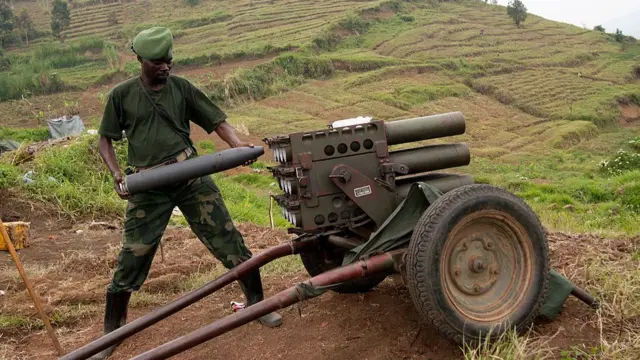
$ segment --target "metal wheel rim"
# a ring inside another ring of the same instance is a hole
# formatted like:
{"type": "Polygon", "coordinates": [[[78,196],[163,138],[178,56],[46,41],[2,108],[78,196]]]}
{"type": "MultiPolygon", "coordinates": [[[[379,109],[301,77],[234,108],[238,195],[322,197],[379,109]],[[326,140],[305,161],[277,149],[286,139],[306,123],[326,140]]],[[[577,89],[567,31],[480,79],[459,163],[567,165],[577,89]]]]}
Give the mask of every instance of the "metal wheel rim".
{"type": "Polygon", "coordinates": [[[526,230],[511,216],[503,212],[494,210],[482,210],[466,216],[452,229],[443,247],[440,271],[440,279],[447,299],[460,314],[473,321],[483,323],[496,323],[508,317],[517,310],[526,295],[533,278],[533,264],[531,258],[533,251],[532,242],[526,230]]]}

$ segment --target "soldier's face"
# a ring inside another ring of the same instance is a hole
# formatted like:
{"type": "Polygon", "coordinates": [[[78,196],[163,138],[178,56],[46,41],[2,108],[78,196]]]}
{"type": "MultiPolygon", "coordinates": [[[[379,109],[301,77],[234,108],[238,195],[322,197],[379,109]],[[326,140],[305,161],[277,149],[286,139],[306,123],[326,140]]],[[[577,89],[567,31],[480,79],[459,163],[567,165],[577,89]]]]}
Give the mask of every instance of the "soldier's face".
{"type": "Polygon", "coordinates": [[[166,83],[167,79],[169,76],[172,66],[172,57],[166,57],[166,58],[154,60],[143,60],[142,65],[143,71],[146,77],[154,83],[166,83]]]}

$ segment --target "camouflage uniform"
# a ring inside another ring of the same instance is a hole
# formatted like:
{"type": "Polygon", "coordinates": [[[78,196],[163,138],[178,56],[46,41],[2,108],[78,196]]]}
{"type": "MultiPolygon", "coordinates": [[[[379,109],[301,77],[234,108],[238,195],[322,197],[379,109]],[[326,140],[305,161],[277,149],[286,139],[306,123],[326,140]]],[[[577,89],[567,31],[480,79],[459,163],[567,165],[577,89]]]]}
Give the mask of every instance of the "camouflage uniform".
{"type": "Polygon", "coordinates": [[[210,176],[203,176],[192,181],[163,189],[133,195],[129,200],[126,212],[124,228],[124,241],[118,259],[118,265],[109,288],[113,291],[131,291],[138,290],[146,279],[160,240],[176,205],[181,210],[192,230],[209,251],[227,268],[231,268],[253,255],[245,245],[242,237],[234,225],[218,188],[210,176]]]}
{"type": "MultiPolygon", "coordinates": [[[[227,268],[231,268],[252,255],[243,242],[243,238],[234,226],[219,190],[210,175],[198,179],[160,189],[132,195],[128,202],[125,219],[123,245],[118,258],[118,266],[109,289],[116,292],[138,290],[145,281],[161,238],[169,221],[173,208],[178,206],[188,221],[193,231],[203,243],[227,268]]],[[[132,78],[120,84],[110,92],[99,131],[101,135],[117,140],[122,139],[122,131],[126,131],[128,143],[128,164],[139,171],[158,166],[173,160],[181,161],[197,155],[189,137],[191,121],[199,125],[208,133],[212,133],[226,118],[226,114],[186,79],[172,75],[163,89],[156,91],[142,89],[140,78],[132,78]],[[142,94],[147,90],[154,105],[142,94]],[[165,114],[165,119],[159,111],[165,114]]]]}

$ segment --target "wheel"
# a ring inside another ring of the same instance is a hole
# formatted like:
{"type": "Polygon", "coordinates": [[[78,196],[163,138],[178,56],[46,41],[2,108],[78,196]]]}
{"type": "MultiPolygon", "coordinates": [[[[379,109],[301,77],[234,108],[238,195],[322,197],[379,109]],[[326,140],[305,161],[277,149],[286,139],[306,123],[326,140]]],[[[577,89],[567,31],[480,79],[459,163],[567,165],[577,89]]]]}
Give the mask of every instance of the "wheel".
{"type": "MultiPolygon", "coordinates": [[[[305,268],[310,276],[315,276],[341,266],[346,249],[339,248],[331,245],[321,239],[316,246],[304,251],[300,255],[303,264],[305,268]]],[[[384,280],[388,275],[388,273],[382,273],[368,277],[346,282],[332,289],[334,291],[340,293],[357,293],[366,292],[372,289],[384,280]]]]}
{"type": "Polygon", "coordinates": [[[532,324],[538,313],[547,291],[549,272],[548,247],[546,234],[535,213],[518,197],[503,189],[489,185],[475,184],[461,187],[444,194],[427,209],[416,226],[409,245],[406,258],[407,284],[412,301],[422,317],[436,326],[443,335],[459,344],[466,342],[475,343],[482,339],[492,339],[513,328],[520,332],[532,324]]]}

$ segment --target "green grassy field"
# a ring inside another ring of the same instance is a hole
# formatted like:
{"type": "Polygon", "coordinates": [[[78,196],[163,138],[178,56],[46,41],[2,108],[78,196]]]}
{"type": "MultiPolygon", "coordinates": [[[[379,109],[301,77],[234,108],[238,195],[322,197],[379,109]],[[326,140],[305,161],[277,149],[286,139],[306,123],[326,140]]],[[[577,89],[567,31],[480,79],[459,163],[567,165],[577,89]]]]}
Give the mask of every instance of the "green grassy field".
{"type": "MultiPolygon", "coordinates": [[[[4,54],[13,62],[10,70],[0,74],[0,112],[11,115],[0,121],[0,135],[27,143],[47,136],[41,120],[77,109],[90,127],[98,126],[103,98],[115,83],[138,72],[138,65],[127,47],[137,31],[152,25],[170,26],[175,36],[175,72],[193,81],[228,112],[231,124],[247,131],[252,138],[325,128],[329,122],[362,115],[387,121],[461,110],[467,123],[465,134],[421,143],[466,142],[471,150],[471,165],[450,171],[473,175],[476,182],[500,185],[522,197],[539,215],[546,227],[552,230],[634,236],[640,232],[640,44],[617,42],[608,34],[550,21],[530,14],[519,30],[507,16],[505,8],[471,0],[449,1],[309,1],[297,0],[225,1],[207,2],[191,7],[178,0],[102,3],[74,2],[71,25],[64,45],[39,38],[32,46],[7,49],[4,54]]],[[[95,137],[87,136],[72,142],[67,148],[53,147],[43,151],[32,161],[17,166],[10,164],[13,154],[4,155],[0,169],[0,187],[12,187],[28,198],[57,205],[60,211],[77,219],[121,216],[125,204],[117,198],[95,147],[95,137]],[[22,175],[34,169],[35,184],[23,184],[22,175]]],[[[236,221],[268,225],[268,193],[276,189],[266,171],[214,176],[236,221]]],[[[16,8],[27,7],[39,30],[48,30],[48,18],[36,2],[16,2],[16,8]]],[[[596,289],[611,289],[605,276],[616,266],[594,264],[596,289]]],[[[627,294],[629,316],[637,316],[637,299],[627,294]]],[[[274,271],[300,271],[299,263],[278,265],[274,271]]],[[[526,347],[526,340],[506,339],[510,347],[526,347]]],[[[287,227],[278,210],[274,211],[278,227],[287,227]]],[[[126,158],[125,145],[119,145],[120,162],[126,158]]],[[[201,151],[213,151],[210,142],[200,144],[201,151]]],[[[626,261],[629,270],[640,260],[636,257],[626,261]]],[[[265,159],[253,167],[257,170],[269,164],[265,159]]],[[[637,337],[622,344],[633,348],[637,337]]]]}

